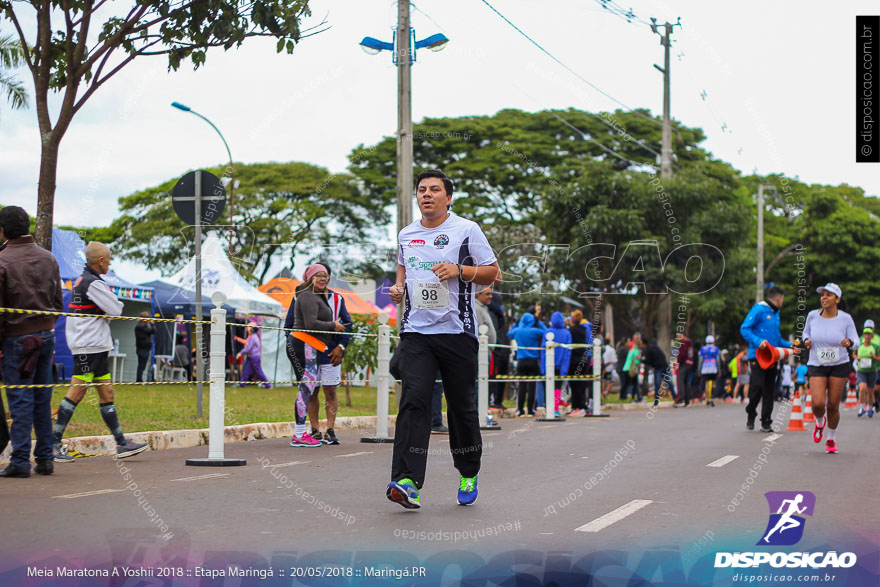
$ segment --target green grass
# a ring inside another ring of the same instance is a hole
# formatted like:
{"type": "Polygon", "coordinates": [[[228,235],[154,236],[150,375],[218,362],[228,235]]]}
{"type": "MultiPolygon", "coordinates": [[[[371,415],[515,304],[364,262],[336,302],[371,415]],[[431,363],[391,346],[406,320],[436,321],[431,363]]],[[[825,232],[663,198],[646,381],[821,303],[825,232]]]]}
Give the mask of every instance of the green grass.
{"type": "MultiPolygon", "coordinates": [[[[196,417],[196,387],[180,384],[153,386],[120,386],[115,389],[115,402],[123,432],[207,428],[209,411],[209,386],[205,385],[203,391],[204,417],[196,417]]],[[[226,425],[237,425],[261,422],[285,422],[294,420],[295,387],[265,389],[254,386],[240,388],[227,385],[226,390],[226,425]]],[[[98,395],[91,388],[78,407],[65,433],[65,437],[100,435],[109,434],[100,415],[98,395]]],[[[337,392],[341,403],[337,417],[356,416],[374,416],[376,412],[376,393],[374,388],[352,387],[351,396],[352,406],[346,407],[344,388],[340,386],[337,392]]],[[[67,390],[67,388],[55,388],[51,405],[56,409],[67,390]]],[[[621,403],[618,393],[612,392],[602,402],[606,404],[629,403],[629,399],[621,403]]],[[[397,393],[389,396],[389,414],[397,414],[397,393]]],[[[326,415],[323,405],[324,397],[322,392],[320,398],[322,405],[319,418],[324,419],[326,415]]],[[[515,400],[505,399],[505,405],[509,408],[515,407],[515,400]]],[[[649,394],[644,401],[652,401],[653,395],[649,394]]],[[[592,397],[592,389],[587,389],[588,397],[592,397]]]]}
{"type": "MultiPolygon", "coordinates": [[[[157,386],[121,386],[115,389],[115,402],[123,432],[207,428],[209,411],[209,386],[205,385],[203,391],[204,418],[196,417],[196,386],[175,384],[157,386]]],[[[269,390],[254,386],[243,388],[226,386],[226,425],[236,425],[260,422],[286,422],[294,420],[295,387],[276,387],[269,390]]],[[[101,418],[97,393],[91,388],[77,408],[65,433],[65,437],[99,435],[108,434],[107,428],[101,418]]],[[[340,386],[337,391],[340,403],[337,417],[376,415],[376,392],[374,388],[351,387],[351,407],[345,406],[345,388],[340,386]]],[[[56,409],[68,388],[56,388],[53,394],[52,407],[56,409]]],[[[389,414],[397,414],[397,394],[392,394],[389,399],[389,414]]],[[[321,403],[320,418],[326,417],[323,405],[324,397],[323,392],[319,395],[321,403]]]]}

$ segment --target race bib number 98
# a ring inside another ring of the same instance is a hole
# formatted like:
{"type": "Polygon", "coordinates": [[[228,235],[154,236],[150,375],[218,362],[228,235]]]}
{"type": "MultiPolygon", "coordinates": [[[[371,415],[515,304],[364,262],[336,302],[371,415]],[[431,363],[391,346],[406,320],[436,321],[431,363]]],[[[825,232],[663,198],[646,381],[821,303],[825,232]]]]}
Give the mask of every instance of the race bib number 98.
{"type": "Polygon", "coordinates": [[[833,364],[839,362],[839,347],[825,347],[818,349],[818,359],[820,363],[825,364],[833,364]]]}
{"type": "Polygon", "coordinates": [[[414,304],[415,308],[429,310],[447,308],[449,305],[449,291],[447,283],[443,282],[426,282],[416,281],[414,289],[414,304]]]}

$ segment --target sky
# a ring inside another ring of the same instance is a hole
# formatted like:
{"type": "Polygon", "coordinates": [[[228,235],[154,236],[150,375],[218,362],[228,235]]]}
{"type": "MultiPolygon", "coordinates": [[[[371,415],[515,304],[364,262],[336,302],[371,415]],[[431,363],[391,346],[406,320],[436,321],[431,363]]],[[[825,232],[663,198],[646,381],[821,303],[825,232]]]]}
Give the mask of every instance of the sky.
{"type": "MultiPolygon", "coordinates": [[[[169,74],[165,57],[138,58],[100,89],[75,118],[61,145],[55,208],[55,224],[82,226],[108,225],[118,214],[117,199],[197,168],[219,165],[228,159],[221,140],[203,120],[169,107],[172,101],[182,102],[212,120],[222,130],[237,163],[304,161],[338,172],[346,169],[348,154],[359,144],[371,145],[396,132],[396,70],[387,51],[370,57],[357,44],[366,35],[390,41],[397,5],[387,0],[313,0],[306,26],[326,20],[329,30],[301,42],[292,54],[277,54],[272,39],[249,39],[240,49],[209,51],[206,64],[194,73],[189,65],[169,74]]],[[[706,132],[705,149],[745,173],[782,173],[809,183],[856,185],[874,197],[880,193],[878,164],[855,164],[855,15],[876,13],[876,2],[758,1],[723,2],[631,0],[625,4],[639,20],[682,21],[672,34],[671,107],[673,119],[706,132]]],[[[451,40],[442,52],[419,51],[412,72],[413,118],[491,115],[507,107],[535,111],[573,107],[593,112],[640,107],[662,114],[662,76],[653,66],[663,61],[663,47],[647,25],[622,19],[591,0],[489,0],[495,8],[566,65],[616,100],[609,99],[555,63],[479,0],[421,0],[413,4],[412,24],[419,39],[441,31],[451,40]]],[[[0,102],[0,203],[35,211],[40,145],[35,110],[13,111],[0,102]]],[[[160,275],[132,263],[118,260],[113,267],[125,278],[139,283],[160,275]]],[[[0,21],[0,33],[12,33],[9,21],[0,21]]],[[[30,76],[22,69],[17,74],[31,88],[30,76]]]]}

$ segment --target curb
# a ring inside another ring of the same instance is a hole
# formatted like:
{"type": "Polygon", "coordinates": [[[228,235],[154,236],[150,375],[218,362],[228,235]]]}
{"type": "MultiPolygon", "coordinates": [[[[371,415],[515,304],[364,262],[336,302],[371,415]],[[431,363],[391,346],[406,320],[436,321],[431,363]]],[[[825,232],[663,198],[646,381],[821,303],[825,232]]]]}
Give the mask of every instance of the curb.
{"type": "MultiPolygon", "coordinates": [[[[161,450],[193,447],[207,445],[209,429],[197,429],[162,431],[151,431],[127,433],[126,438],[135,442],[148,443],[151,450],[161,450]]],[[[272,438],[280,438],[292,436],[295,422],[273,422],[228,426],[224,426],[224,443],[244,442],[272,438]]],[[[97,436],[74,437],[65,440],[69,450],[73,449],[85,454],[94,455],[115,455],[116,444],[112,435],[97,436]]],[[[335,430],[371,430],[374,434],[378,416],[338,417],[335,423],[335,430]]],[[[12,449],[11,444],[0,455],[0,461],[9,461],[12,449]]],[[[394,427],[397,415],[389,415],[389,427],[394,427]]],[[[326,426],[326,420],[319,420],[319,426],[326,426]]]]}
{"type": "MultiPolygon", "coordinates": [[[[626,411],[649,410],[653,409],[653,401],[646,401],[639,404],[625,403],[627,404],[603,404],[601,407],[603,412],[610,411],[626,411]]],[[[490,415],[504,419],[512,419],[516,418],[516,410],[512,408],[505,408],[504,410],[490,409],[489,411],[490,415]]],[[[671,401],[660,401],[657,408],[672,408],[675,403],[671,401]]],[[[544,413],[544,408],[538,408],[540,414],[544,413]]]]}

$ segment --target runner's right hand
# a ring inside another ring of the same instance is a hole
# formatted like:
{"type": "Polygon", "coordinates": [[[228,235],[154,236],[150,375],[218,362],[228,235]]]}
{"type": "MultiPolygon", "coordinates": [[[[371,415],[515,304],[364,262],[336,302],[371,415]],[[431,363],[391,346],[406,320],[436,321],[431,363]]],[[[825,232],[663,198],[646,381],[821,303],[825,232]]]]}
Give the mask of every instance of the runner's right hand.
{"type": "Polygon", "coordinates": [[[344,327],[339,319],[336,320],[334,327],[336,332],[343,332],[345,331],[345,327],[344,327]]]}
{"type": "Polygon", "coordinates": [[[404,289],[402,285],[394,284],[389,289],[389,294],[391,299],[395,304],[399,304],[403,300],[404,289]]]}

